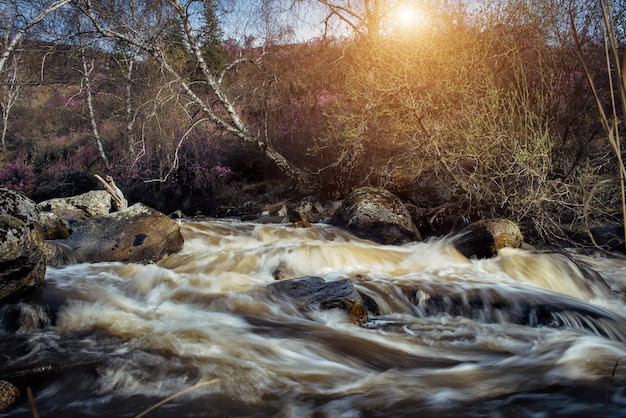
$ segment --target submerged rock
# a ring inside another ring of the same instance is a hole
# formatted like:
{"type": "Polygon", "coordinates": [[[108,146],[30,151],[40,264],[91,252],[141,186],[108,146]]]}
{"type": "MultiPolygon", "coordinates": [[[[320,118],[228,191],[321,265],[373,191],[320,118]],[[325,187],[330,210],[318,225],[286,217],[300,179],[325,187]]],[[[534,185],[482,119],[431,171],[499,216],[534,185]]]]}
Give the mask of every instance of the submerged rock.
{"type": "Polygon", "coordinates": [[[512,323],[532,327],[567,328],[589,333],[616,341],[626,342],[626,327],[621,317],[604,308],[585,302],[579,299],[545,290],[533,289],[509,289],[492,285],[488,286],[453,288],[447,284],[431,283],[418,289],[402,289],[408,300],[414,303],[414,308],[421,316],[428,317],[447,316],[456,317],[460,316],[485,323],[512,323]]]}
{"type": "Polygon", "coordinates": [[[420,233],[412,220],[411,214],[399,198],[387,190],[369,187],[362,187],[351,193],[343,202],[340,208],[333,214],[331,222],[332,224],[346,229],[361,238],[368,239],[381,244],[400,244],[421,239],[420,233]]]}
{"type": "MultiPolygon", "coordinates": [[[[78,222],[72,225],[71,235],[68,239],[56,241],[70,248],[78,262],[138,262],[157,261],[166,255],[180,250],[184,242],[179,225],[167,216],[142,204],[138,203],[125,210],[104,215],[78,222]]],[[[66,249],[61,253],[67,258],[66,249]]]]}
{"type": "Polygon", "coordinates": [[[18,397],[20,393],[19,389],[9,382],[8,381],[0,380],[0,412],[8,408],[14,404],[18,397]]]}
{"type": "Polygon", "coordinates": [[[33,290],[43,285],[46,266],[46,257],[44,251],[44,240],[43,231],[39,222],[39,218],[34,202],[21,194],[5,188],[0,188],[0,300],[9,296],[33,290]]]}
{"type": "Polygon", "coordinates": [[[503,219],[491,219],[478,221],[468,225],[454,238],[453,243],[457,250],[467,257],[488,258],[495,256],[499,250],[505,247],[516,248],[520,248],[523,243],[523,236],[517,224],[511,221],[503,219]]]}
{"type": "Polygon", "coordinates": [[[338,308],[346,312],[352,322],[360,324],[367,322],[368,318],[366,305],[363,299],[352,283],[349,279],[345,279],[334,281],[326,281],[320,277],[310,276],[301,278],[288,280],[284,280],[273,283],[268,286],[270,293],[279,296],[284,296],[295,302],[299,309],[305,312],[320,310],[328,310],[338,308]]]}

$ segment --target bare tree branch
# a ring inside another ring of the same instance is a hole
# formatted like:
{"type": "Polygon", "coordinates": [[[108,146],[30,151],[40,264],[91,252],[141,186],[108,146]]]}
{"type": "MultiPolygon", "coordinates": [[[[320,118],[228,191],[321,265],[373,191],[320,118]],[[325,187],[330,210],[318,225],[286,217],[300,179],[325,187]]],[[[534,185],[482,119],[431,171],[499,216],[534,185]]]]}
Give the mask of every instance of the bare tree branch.
{"type": "Polygon", "coordinates": [[[3,70],[9,57],[13,52],[25,34],[29,29],[42,21],[47,16],[72,1],[73,0],[58,0],[51,5],[37,16],[23,26],[10,41],[0,56],[0,72],[3,70]]]}

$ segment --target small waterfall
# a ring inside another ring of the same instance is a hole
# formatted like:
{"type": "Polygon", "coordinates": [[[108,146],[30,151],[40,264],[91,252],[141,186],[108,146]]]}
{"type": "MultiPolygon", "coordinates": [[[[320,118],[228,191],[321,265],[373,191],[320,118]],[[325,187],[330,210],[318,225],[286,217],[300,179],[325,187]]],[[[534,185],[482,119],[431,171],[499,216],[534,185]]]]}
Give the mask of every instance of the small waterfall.
{"type": "MultiPolygon", "coordinates": [[[[386,296],[395,294],[396,306],[399,300],[404,306],[400,309],[396,308],[396,312],[406,312],[411,311],[417,316],[422,318],[443,316],[450,317],[460,316],[485,323],[496,323],[503,324],[510,323],[536,327],[570,328],[618,341],[626,342],[626,324],[623,317],[603,308],[589,304],[573,298],[548,291],[536,289],[531,290],[510,286],[506,287],[495,285],[468,285],[464,283],[422,283],[416,287],[410,287],[390,289],[388,285],[379,290],[370,284],[366,293],[376,301],[389,306],[388,302],[383,302],[386,296]]],[[[385,311],[387,315],[395,313],[388,306],[385,311]]]]}

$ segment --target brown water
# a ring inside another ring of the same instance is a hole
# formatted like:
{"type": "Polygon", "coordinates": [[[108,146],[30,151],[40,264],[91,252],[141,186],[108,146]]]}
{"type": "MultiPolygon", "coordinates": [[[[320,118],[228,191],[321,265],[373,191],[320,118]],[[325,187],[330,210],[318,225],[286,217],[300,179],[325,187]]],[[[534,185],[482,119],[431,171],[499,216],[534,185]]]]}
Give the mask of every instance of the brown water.
{"type": "MultiPolygon", "coordinates": [[[[22,307],[22,327],[18,332],[0,331],[0,376],[33,388],[37,408],[42,417],[93,416],[134,416],[164,398],[202,382],[212,381],[158,408],[148,416],[372,417],[377,416],[626,417],[626,311],[621,289],[626,288],[626,262],[578,256],[579,261],[596,269],[606,281],[587,275],[566,256],[507,249],[491,260],[468,260],[455,251],[447,239],[401,246],[379,246],[324,224],[301,230],[285,225],[262,225],[227,221],[183,222],[184,250],[155,264],[83,264],[48,270],[42,301],[60,308],[54,316],[48,307],[22,307]],[[266,286],[274,281],[272,274],[279,267],[294,277],[313,275],[332,280],[351,278],[360,292],[375,300],[380,310],[364,326],[353,325],[342,311],[300,312],[292,302],[267,293],[266,286]]],[[[16,408],[0,416],[33,416],[25,395],[16,408]]]]}

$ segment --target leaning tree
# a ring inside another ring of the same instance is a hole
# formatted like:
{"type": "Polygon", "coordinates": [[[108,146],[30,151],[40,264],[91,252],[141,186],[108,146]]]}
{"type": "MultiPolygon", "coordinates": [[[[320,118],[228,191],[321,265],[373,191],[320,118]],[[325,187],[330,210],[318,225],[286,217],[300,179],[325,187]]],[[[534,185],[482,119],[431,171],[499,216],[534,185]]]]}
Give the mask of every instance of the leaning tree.
{"type": "Polygon", "coordinates": [[[145,0],[121,1],[111,0],[94,2],[90,0],[80,0],[76,4],[89,19],[95,31],[105,38],[124,44],[141,52],[145,58],[149,58],[157,62],[160,68],[177,86],[177,92],[185,102],[184,107],[189,119],[186,135],[201,124],[212,123],[220,129],[245,142],[253,144],[286,175],[303,188],[313,187],[312,177],[306,172],[293,164],[274,148],[263,129],[253,130],[245,120],[234,98],[229,95],[226,81],[229,74],[239,66],[247,63],[258,64],[263,57],[263,52],[251,57],[242,56],[222,65],[215,65],[210,50],[204,47],[203,36],[206,32],[207,20],[207,8],[214,7],[214,1],[186,0],[145,0]],[[168,37],[174,32],[182,39],[191,63],[181,69],[179,58],[168,53],[168,37]],[[192,76],[184,71],[190,66],[196,69],[192,76]],[[139,8],[143,11],[140,15],[135,11],[139,8]]]}

